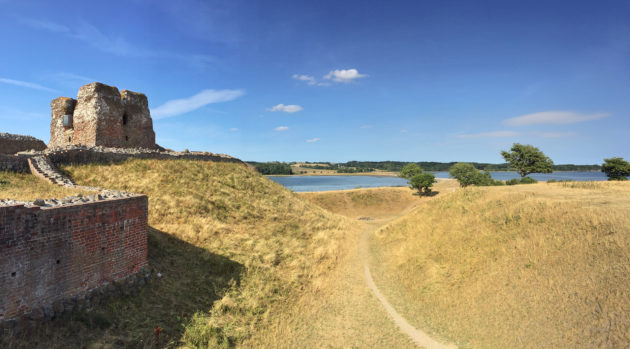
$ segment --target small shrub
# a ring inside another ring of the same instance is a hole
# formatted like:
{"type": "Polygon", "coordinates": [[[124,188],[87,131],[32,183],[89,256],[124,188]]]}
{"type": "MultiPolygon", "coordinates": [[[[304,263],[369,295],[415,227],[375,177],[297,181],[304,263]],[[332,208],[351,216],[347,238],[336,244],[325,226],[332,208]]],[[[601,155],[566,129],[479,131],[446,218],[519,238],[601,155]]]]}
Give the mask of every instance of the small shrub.
{"type": "Polygon", "coordinates": [[[516,178],[515,178],[508,180],[504,183],[507,185],[515,185],[520,184],[520,179],[516,178]]]}
{"type": "Polygon", "coordinates": [[[520,180],[521,185],[522,184],[533,184],[538,182],[538,181],[530,177],[525,177],[520,180]]]}
{"type": "Polygon", "coordinates": [[[559,182],[555,179],[551,179],[546,182],[548,183],[554,183],[559,182]]]}

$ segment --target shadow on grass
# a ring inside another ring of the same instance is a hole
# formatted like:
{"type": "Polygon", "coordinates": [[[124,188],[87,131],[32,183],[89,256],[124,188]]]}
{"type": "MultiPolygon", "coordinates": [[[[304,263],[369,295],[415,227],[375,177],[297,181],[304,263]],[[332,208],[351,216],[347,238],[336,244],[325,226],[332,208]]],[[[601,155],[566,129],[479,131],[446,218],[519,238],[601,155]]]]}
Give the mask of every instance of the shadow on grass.
{"type": "Polygon", "coordinates": [[[198,312],[207,313],[212,307],[214,302],[222,298],[229,288],[238,284],[244,267],[240,264],[229,259],[190,244],[161,231],[149,228],[149,263],[153,273],[150,282],[140,289],[137,297],[120,297],[116,299],[111,298],[87,311],[75,312],[26,332],[15,335],[0,336],[0,348],[90,348],[94,347],[133,348],[169,347],[178,345],[193,314],[198,312]],[[157,337],[155,331],[158,326],[161,330],[157,337]],[[157,277],[158,271],[163,277],[157,277]]]}
{"type": "Polygon", "coordinates": [[[423,193],[415,192],[411,195],[422,197],[431,197],[436,196],[441,192],[437,191],[432,191],[428,193],[423,193]]]}

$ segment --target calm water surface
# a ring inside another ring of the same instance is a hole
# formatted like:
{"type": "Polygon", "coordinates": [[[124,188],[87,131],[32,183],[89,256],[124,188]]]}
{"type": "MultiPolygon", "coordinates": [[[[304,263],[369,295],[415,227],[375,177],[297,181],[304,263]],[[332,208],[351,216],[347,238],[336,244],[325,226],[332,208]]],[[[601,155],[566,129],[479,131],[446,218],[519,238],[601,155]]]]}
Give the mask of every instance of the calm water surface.
{"type": "MultiPolygon", "coordinates": [[[[401,178],[395,177],[363,176],[338,176],[333,175],[329,176],[268,176],[268,178],[275,181],[296,192],[340,190],[359,188],[386,187],[407,186],[407,180],[401,178]]],[[[562,180],[591,181],[600,181],[608,179],[603,172],[577,172],[569,171],[567,172],[556,172],[548,174],[533,174],[529,176],[540,181],[546,181],[551,179],[562,180]]],[[[499,180],[507,180],[521,177],[515,172],[490,172],[493,178],[499,180]]],[[[448,172],[434,172],[436,178],[449,178],[448,172]]]]}

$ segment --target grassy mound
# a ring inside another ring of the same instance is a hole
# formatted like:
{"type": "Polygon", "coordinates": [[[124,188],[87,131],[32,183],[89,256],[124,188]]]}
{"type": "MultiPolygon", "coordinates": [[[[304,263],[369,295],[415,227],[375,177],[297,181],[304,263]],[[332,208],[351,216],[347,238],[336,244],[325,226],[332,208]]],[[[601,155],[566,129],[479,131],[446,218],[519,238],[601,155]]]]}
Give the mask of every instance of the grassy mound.
{"type": "Polygon", "coordinates": [[[106,346],[152,347],[161,346],[216,347],[237,345],[273,322],[274,317],[280,316],[300,290],[310,287],[312,282],[335,266],[338,249],[347,225],[345,220],[303,200],[280,185],[239,164],[181,160],[131,160],[120,164],[69,166],[63,168],[77,183],[146,194],[149,198],[149,253],[150,265],[164,277],[155,277],[136,297],[112,301],[87,313],[77,314],[66,320],[54,322],[38,331],[35,336],[19,339],[33,346],[106,346]],[[154,331],[158,326],[162,331],[158,334],[154,331]]]}
{"type": "Polygon", "coordinates": [[[372,243],[377,283],[394,299],[400,299],[397,309],[419,327],[434,330],[464,347],[503,348],[530,347],[624,347],[630,340],[630,183],[574,182],[506,187],[467,188],[419,206],[406,216],[378,232],[372,243]]]}
{"type": "MultiPolygon", "coordinates": [[[[299,193],[298,195],[303,198],[314,203],[327,210],[351,218],[367,217],[376,218],[385,218],[399,215],[413,204],[419,203],[422,199],[415,190],[405,187],[385,187],[383,188],[368,188],[347,190],[314,192],[299,193]]],[[[439,180],[434,187],[434,194],[450,192],[458,186],[457,182],[452,180],[439,180]]]]}
{"type": "Polygon", "coordinates": [[[88,195],[94,194],[94,192],[69,188],[53,185],[45,181],[30,174],[7,172],[0,172],[0,198],[5,199],[9,199],[23,201],[33,201],[36,199],[43,199],[60,198],[77,195],[77,194],[88,195]]]}

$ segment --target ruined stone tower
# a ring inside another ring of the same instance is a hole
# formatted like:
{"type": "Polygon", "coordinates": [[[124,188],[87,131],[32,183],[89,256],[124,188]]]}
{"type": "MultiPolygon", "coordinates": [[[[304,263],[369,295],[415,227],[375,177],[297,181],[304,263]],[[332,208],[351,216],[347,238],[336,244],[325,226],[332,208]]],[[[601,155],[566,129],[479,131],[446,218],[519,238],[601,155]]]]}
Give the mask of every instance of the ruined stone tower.
{"type": "Polygon", "coordinates": [[[156,149],[155,138],[147,97],[143,94],[126,90],[120,91],[115,87],[96,82],[82,86],[79,90],[76,100],[66,97],[60,97],[51,101],[51,135],[49,147],[73,145],[101,146],[123,148],[143,148],[156,149]]]}

